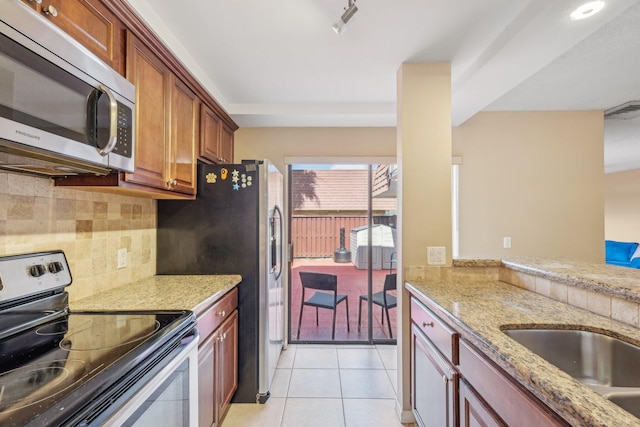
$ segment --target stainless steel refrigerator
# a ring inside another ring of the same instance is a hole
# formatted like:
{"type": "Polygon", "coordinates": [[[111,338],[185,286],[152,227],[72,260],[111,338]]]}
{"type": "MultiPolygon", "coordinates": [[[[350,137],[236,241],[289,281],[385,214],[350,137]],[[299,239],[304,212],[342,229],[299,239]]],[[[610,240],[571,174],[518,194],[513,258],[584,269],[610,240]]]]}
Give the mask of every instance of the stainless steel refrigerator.
{"type": "Polygon", "coordinates": [[[269,391],[283,343],[284,331],[284,317],[282,276],[285,265],[283,261],[283,234],[284,220],[282,212],[284,187],[282,174],[267,159],[226,165],[198,164],[197,199],[188,201],[158,200],[157,256],[157,274],[241,274],[242,280],[238,287],[239,343],[239,380],[238,388],[232,401],[246,403],[258,401],[264,403],[270,395],[269,391]]]}

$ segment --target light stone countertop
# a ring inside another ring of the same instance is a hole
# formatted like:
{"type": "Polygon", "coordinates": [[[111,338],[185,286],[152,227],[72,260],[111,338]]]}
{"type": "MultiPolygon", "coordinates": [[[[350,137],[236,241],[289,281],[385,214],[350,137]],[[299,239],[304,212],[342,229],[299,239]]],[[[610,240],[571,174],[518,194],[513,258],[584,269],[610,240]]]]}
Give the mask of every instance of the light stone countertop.
{"type": "Polygon", "coordinates": [[[241,282],[241,275],[158,275],[103,292],[71,303],[69,308],[73,311],[116,310],[192,310],[197,318],[227,292],[241,282]]]}
{"type": "MultiPolygon", "coordinates": [[[[436,303],[436,314],[461,333],[461,338],[471,343],[572,425],[577,426],[598,426],[619,427],[640,426],[639,420],[508,337],[502,332],[501,327],[508,326],[535,325],[539,326],[550,325],[577,326],[617,336],[626,336],[633,342],[640,345],[640,330],[615,321],[497,280],[482,280],[452,275],[446,279],[436,280],[415,280],[404,285],[411,292],[436,303]]],[[[518,264],[514,260],[511,264],[525,268],[525,264],[518,264]]],[[[538,265],[532,265],[532,269],[543,269],[538,265]]],[[[572,274],[566,275],[575,278],[575,268],[572,274]]]]}
{"type": "Polygon", "coordinates": [[[510,269],[527,273],[581,288],[598,292],[607,295],[640,303],[640,269],[629,268],[601,263],[594,263],[582,261],[559,259],[528,258],[503,259],[502,263],[510,269]]]}

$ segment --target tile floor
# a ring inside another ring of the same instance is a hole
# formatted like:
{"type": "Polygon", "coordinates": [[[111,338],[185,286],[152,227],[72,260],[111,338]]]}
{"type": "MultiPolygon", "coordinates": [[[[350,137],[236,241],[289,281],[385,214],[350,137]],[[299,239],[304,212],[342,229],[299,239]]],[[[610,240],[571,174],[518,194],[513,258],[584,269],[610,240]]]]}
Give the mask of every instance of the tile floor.
{"type": "Polygon", "coordinates": [[[402,427],[395,410],[397,374],[396,345],[329,345],[301,344],[291,345],[281,355],[271,391],[272,395],[266,404],[232,404],[221,427],[366,427],[402,427]]]}

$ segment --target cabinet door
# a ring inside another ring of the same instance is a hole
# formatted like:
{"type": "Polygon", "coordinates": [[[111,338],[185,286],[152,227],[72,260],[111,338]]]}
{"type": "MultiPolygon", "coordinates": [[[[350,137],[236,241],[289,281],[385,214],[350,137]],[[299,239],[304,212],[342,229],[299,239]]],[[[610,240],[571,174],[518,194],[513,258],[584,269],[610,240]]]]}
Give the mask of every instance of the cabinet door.
{"type": "Polygon", "coordinates": [[[502,372],[494,363],[484,356],[469,343],[460,341],[460,361],[459,368],[462,376],[478,395],[506,425],[522,427],[555,426],[569,426],[566,422],[510,377],[502,372]]]}
{"type": "Polygon", "coordinates": [[[238,315],[236,310],[221,326],[218,330],[219,339],[218,342],[218,353],[217,367],[218,381],[219,417],[223,417],[237,387],[238,369],[238,315]]]}
{"type": "Polygon", "coordinates": [[[199,149],[199,156],[204,158],[212,162],[219,163],[222,156],[219,152],[220,139],[222,122],[215,112],[206,105],[202,103],[201,110],[201,129],[199,149]]]}
{"type": "Polygon", "coordinates": [[[168,188],[165,179],[165,156],[168,151],[169,131],[169,121],[167,115],[169,101],[170,97],[169,90],[171,83],[171,73],[161,60],[134,35],[128,31],[127,36],[127,77],[136,87],[135,130],[135,173],[126,175],[126,181],[162,189],[168,188]]]}
{"type": "Polygon", "coordinates": [[[217,334],[213,334],[199,347],[198,362],[198,397],[199,427],[211,427],[215,425],[217,417],[217,407],[215,391],[215,355],[217,334]]]}
{"type": "Polygon", "coordinates": [[[219,149],[220,163],[233,163],[234,134],[232,129],[223,123],[221,127],[220,142],[219,149]]]}
{"type": "Polygon", "coordinates": [[[49,20],[69,34],[76,40],[121,74],[123,70],[122,56],[123,42],[123,25],[117,17],[112,13],[98,0],[44,0],[40,7],[42,12],[49,20]],[[48,13],[50,7],[55,8],[57,14],[48,13]]]}
{"type": "Polygon", "coordinates": [[[459,384],[460,416],[460,427],[506,427],[506,425],[481,398],[479,398],[473,389],[462,379],[459,384]]]}
{"type": "Polygon", "coordinates": [[[458,374],[452,366],[422,333],[417,325],[412,324],[411,348],[411,372],[412,408],[418,425],[426,427],[452,427],[457,425],[457,392],[458,374]]]}
{"type": "Polygon", "coordinates": [[[37,0],[20,0],[24,3],[30,6],[31,8],[36,9],[38,8],[38,3],[35,1],[37,0]]]}
{"type": "Polygon", "coordinates": [[[179,79],[171,75],[171,107],[170,111],[171,119],[171,139],[166,157],[168,159],[167,174],[168,188],[172,190],[187,194],[196,194],[196,168],[195,149],[199,132],[199,108],[200,102],[196,95],[179,79]]]}

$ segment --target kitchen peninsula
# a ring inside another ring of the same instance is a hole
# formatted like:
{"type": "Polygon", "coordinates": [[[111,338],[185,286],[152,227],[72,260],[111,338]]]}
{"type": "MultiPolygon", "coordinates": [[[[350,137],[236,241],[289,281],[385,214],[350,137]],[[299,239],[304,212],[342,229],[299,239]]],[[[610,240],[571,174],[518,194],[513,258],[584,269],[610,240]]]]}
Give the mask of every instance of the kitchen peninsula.
{"type": "MultiPolygon", "coordinates": [[[[640,331],[638,327],[638,302],[640,298],[640,271],[618,267],[566,260],[519,259],[499,261],[456,260],[451,268],[409,270],[405,286],[412,296],[412,359],[420,355],[414,349],[417,336],[429,337],[436,347],[443,342],[445,350],[451,349],[450,341],[438,341],[445,330],[455,336],[454,351],[450,351],[452,361],[446,362],[460,379],[460,425],[467,425],[468,401],[463,399],[465,391],[469,386],[481,397],[480,402],[507,425],[534,425],[531,419],[525,419],[529,407],[558,421],[552,425],[593,426],[640,426],[640,420],[507,336],[503,330],[517,328],[543,328],[588,330],[623,339],[640,346],[640,331]],[[484,397],[485,384],[472,382],[478,378],[477,368],[485,368],[500,373],[503,383],[513,391],[498,396],[491,391],[484,397]],[[476,352],[483,360],[481,364],[466,363],[476,352]],[[527,399],[526,405],[513,404],[519,392],[527,399]],[[474,368],[465,375],[465,366],[474,368]],[[516,411],[509,410],[508,405],[516,406],[516,411]]],[[[451,398],[458,408],[457,390],[451,398]]],[[[416,364],[412,360],[412,382],[414,378],[416,364]]],[[[411,402],[415,413],[417,403],[411,402]]]]}

